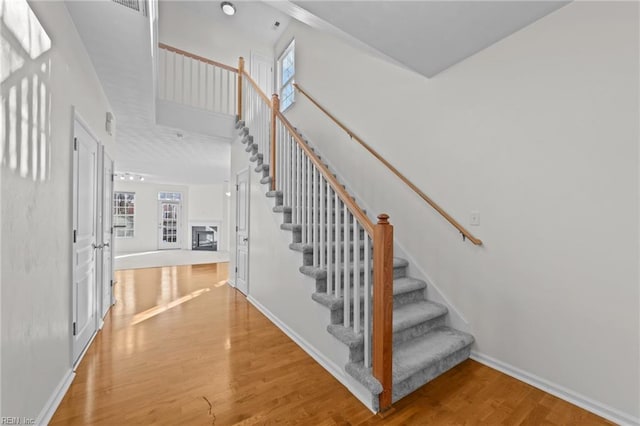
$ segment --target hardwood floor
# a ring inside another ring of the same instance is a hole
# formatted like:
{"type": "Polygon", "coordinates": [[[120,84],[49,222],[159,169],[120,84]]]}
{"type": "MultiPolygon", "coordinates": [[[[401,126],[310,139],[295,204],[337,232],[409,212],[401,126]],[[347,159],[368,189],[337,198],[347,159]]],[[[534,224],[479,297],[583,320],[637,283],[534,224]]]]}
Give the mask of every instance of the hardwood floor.
{"type": "Polygon", "coordinates": [[[320,425],[370,425],[379,424],[402,425],[451,425],[474,424],[503,425],[603,425],[610,423],[588,412],[471,360],[465,362],[396,404],[396,412],[385,419],[374,416],[336,380],[251,305],[246,300],[243,295],[226,285],[227,263],[218,264],[117,271],[116,297],[118,301],[77,370],[77,376],[50,423],[54,425],[122,425],[145,424],[179,425],[284,424],[320,425]]]}

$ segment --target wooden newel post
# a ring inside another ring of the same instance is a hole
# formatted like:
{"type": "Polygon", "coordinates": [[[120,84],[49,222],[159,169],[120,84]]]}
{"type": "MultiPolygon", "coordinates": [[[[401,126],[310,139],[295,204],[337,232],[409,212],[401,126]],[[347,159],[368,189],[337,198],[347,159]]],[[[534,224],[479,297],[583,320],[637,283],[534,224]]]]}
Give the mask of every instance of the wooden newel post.
{"type": "Polygon", "coordinates": [[[238,77],[237,94],[238,120],[242,120],[243,102],[242,103],[243,97],[243,86],[244,62],[244,58],[239,56],[238,77]]]}
{"type": "Polygon", "coordinates": [[[392,348],[393,298],[393,226],[388,222],[389,216],[385,214],[379,214],[377,223],[374,228],[374,251],[373,255],[374,275],[374,283],[373,298],[374,302],[373,317],[373,376],[381,383],[383,390],[379,397],[379,405],[380,413],[390,409],[392,402],[392,348]]]}
{"type": "Polygon", "coordinates": [[[280,108],[280,102],[278,94],[272,94],[271,112],[270,153],[270,161],[269,165],[270,169],[271,183],[270,183],[272,191],[276,190],[276,128],[277,130],[276,121],[277,113],[280,108]]]}

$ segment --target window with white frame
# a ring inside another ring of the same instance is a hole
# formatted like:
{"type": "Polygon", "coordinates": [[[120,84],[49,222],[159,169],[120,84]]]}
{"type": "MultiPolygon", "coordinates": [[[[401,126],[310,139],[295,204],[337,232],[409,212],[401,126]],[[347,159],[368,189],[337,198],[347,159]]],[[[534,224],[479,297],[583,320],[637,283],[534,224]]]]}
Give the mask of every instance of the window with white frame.
{"type": "Polygon", "coordinates": [[[295,90],[293,86],[295,71],[295,40],[293,40],[283,52],[278,59],[278,83],[280,102],[280,110],[284,111],[292,105],[295,99],[295,90]]]}
{"type": "Polygon", "coordinates": [[[161,201],[169,201],[180,202],[181,200],[181,193],[177,192],[159,192],[158,195],[158,200],[161,201]]]}
{"type": "Polygon", "coordinates": [[[117,238],[134,238],[135,207],[135,193],[131,192],[114,192],[113,211],[113,220],[114,236],[117,238]]]}

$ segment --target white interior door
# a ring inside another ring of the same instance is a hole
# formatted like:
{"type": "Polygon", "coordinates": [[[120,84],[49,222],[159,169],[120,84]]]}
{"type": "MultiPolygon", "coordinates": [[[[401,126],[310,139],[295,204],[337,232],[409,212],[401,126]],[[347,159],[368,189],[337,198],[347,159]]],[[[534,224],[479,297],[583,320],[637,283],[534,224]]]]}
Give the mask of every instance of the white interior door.
{"type": "Polygon", "coordinates": [[[274,63],[273,58],[253,52],[251,52],[250,75],[269,98],[273,93],[273,65],[274,63]]]}
{"type": "Polygon", "coordinates": [[[73,187],[73,275],[72,308],[73,359],[75,363],[83,352],[98,328],[98,315],[97,296],[98,292],[97,261],[99,256],[98,235],[98,166],[99,142],[94,138],[86,127],[76,118],[74,126],[73,187]]]}
{"type": "Polygon", "coordinates": [[[159,211],[159,240],[158,249],[180,249],[181,247],[180,241],[181,221],[181,205],[179,202],[165,201],[159,201],[158,205],[159,211]]]}
{"type": "Polygon", "coordinates": [[[102,182],[103,186],[102,221],[102,283],[101,306],[101,317],[104,317],[114,302],[113,297],[113,246],[113,188],[114,164],[112,159],[103,150],[103,178],[102,182]]]}
{"type": "Polygon", "coordinates": [[[237,289],[246,295],[249,293],[249,265],[248,261],[249,253],[249,173],[247,169],[237,174],[236,181],[237,197],[236,195],[237,210],[236,208],[237,215],[236,222],[237,226],[236,237],[236,278],[235,280],[237,289]]]}

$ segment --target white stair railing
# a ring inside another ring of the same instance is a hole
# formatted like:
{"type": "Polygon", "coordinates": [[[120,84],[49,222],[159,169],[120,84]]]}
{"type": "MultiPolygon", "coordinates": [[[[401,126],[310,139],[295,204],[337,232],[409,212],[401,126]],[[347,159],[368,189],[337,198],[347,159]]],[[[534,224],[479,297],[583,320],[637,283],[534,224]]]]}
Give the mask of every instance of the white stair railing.
{"type": "Polygon", "coordinates": [[[270,145],[271,100],[258,88],[256,83],[246,74],[241,82],[242,88],[242,103],[244,112],[243,116],[246,126],[250,129],[253,139],[253,143],[257,145],[257,153],[264,155],[263,160],[265,164],[269,164],[270,145]]]}
{"type": "Polygon", "coordinates": [[[343,300],[343,325],[355,334],[364,337],[364,364],[368,369],[372,364],[372,340],[373,264],[372,253],[374,224],[356,204],[306,143],[301,138],[283,116],[278,113],[276,134],[277,170],[275,188],[283,193],[283,205],[291,207],[291,224],[300,226],[302,234],[302,243],[313,248],[313,266],[326,272],[326,293],[343,300]]]}
{"type": "Polygon", "coordinates": [[[294,229],[300,230],[303,249],[312,248],[312,266],[325,273],[327,294],[342,300],[343,325],[356,336],[363,337],[364,367],[372,369],[372,373],[382,386],[379,402],[380,410],[386,410],[391,406],[392,394],[393,253],[393,229],[386,214],[379,215],[377,224],[373,223],[279,110],[279,101],[276,95],[270,100],[244,69],[244,59],[240,57],[238,71],[238,119],[243,121],[253,139],[252,148],[262,155],[262,162],[269,165],[270,189],[281,192],[284,207],[289,208],[294,229]]]}
{"type": "Polygon", "coordinates": [[[237,69],[161,43],[158,52],[158,99],[174,102],[191,107],[207,110],[216,113],[235,115],[237,110],[236,99],[237,69]]]}

